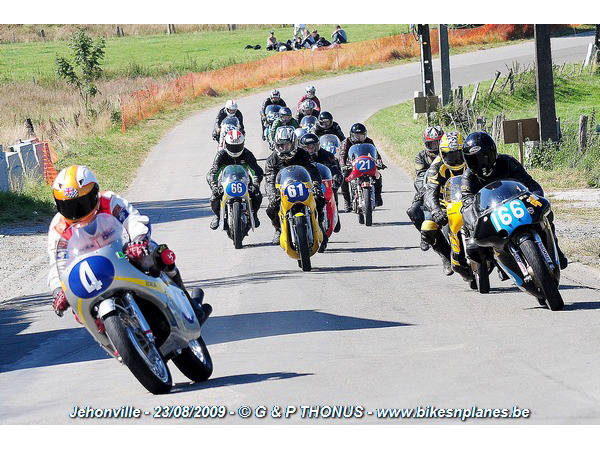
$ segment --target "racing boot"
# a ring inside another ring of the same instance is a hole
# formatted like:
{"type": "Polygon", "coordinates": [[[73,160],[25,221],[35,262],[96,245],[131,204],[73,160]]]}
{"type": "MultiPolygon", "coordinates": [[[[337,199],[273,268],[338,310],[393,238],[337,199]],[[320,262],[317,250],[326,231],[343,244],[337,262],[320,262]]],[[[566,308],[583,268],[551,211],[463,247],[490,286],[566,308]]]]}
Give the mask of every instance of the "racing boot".
{"type": "Polygon", "coordinates": [[[376,192],[375,198],[375,202],[377,207],[383,206],[383,201],[381,193],[377,194],[376,192]]]}
{"type": "Polygon", "coordinates": [[[190,296],[191,297],[190,302],[197,316],[198,320],[201,325],[207,320],[213,309],[209,303],[203,303],[204,292],[201,288],[197,287],[196,288],[192,288],[190,296]]]}
{"type": "Polygon", "coordinates": [[[219,226],[219,216],[215,216],[211,221],[209,226],[212,230],[216,230],[219,226]]]}
{"type": "Polygon", "coordinates": [[[430,246],[430,244],[421,236],[420,248],[422,251],[426,251],[429,250],[430,246]]]}
{"type": "Polygon", "coordinates": [[[341,229],[341,221],[339,215],[338,216],[338,220],[336,226],[335,226],[333,231],[336,233],[338,233],[341,229]]]}
{"type": "Polygon", "coordinates": [[[556,241],[556,246],[559,259],[559,261],[560,269],[563,270],[567,268],[568,266],[568,260],[558,245],[557,239],[556,241]]]}
{"type": "Polygon", "coordinates": [[[272,244],[277,245],[279,245],[280,244],[281,230],[276,228],[275,231],[272,241],[272,244]]]}
{"type": "Polygon", "coordinates": [[[253,216],[255,229],[256,227],[257,229],[260,225],[260,221],[258,217],[257,211],[253,211],[253,216]]]}
{"type": "Polygon", "coordinates": [[[430,245],[432,249],[441,257],[443,265],[443,271],[445,275],[450,276],[454,273],[452,268],[452,264],[450,258],[451,250],[450,246],[444,237],[441,231],[437,230],[431,230],[429,231],[422,232],[422,236],[430,245]]]}

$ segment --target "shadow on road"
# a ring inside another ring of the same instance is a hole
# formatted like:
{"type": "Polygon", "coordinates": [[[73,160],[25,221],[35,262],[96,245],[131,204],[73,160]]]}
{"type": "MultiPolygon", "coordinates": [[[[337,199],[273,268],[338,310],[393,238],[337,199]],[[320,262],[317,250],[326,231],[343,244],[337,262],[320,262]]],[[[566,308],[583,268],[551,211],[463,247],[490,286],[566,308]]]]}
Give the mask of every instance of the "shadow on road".
{"type": "Polygon", "coordinates": [[[203,383],[176,383],[173,387],[171,393],[186,392],[221,387],[248,384],[260,382],[293,378],[313,375],[313,373],[279,372],[273,372],[271,373],[263,373],[243,374],[214,378],[210,379],[203,383]]]}
{"type": "Polygon", "coordinates": [[[385,222],[373,223],[372,226],[375,227],[395,226],[413,225],[412,222],[402,221],[395,221],[393,222],[385,222]]]}
{"type": "Polygon", "coordinates": [[[365,265],[361,266],[345,266],[333,267],[313,268],[313,272],[343,272],[366,271],[401,271],[425,268],[428,267],[436,267],[436,265],[420,265],[398,265],[378,266],[374,265],[370,266],[365,265]]]}
{"type": "Polygon", "coordinates": [[[205,331],[203,335],[207,345],[251,339],[312,332],[355,330],[392,327],[409,326],[413,324],[399,322],[375,320],[320,312],[315,310],[294,310],[257,313],[251,313],[212,317],[208,320],[203,328],[205,331]]]}
{"type": "Polygon", "coordinates": [[[210,207],[210,198],[190,198],[183,199],[160,201],[136,202],[133,205],[143,214],[149,216],[151,223],[160,223],[171,222],[202,217],[212,216],[213,213],[210,207]]]}
{"type": "Polygon", "coordinates": [[[326,253],[359,253],[372,252],[391,251],[412,249],[418,247],[412,246],[407,247],[401,246],[396,246],[392,247],[388,246],[381,247],[377,247],[355,248],[328,248],[326,253]]]}

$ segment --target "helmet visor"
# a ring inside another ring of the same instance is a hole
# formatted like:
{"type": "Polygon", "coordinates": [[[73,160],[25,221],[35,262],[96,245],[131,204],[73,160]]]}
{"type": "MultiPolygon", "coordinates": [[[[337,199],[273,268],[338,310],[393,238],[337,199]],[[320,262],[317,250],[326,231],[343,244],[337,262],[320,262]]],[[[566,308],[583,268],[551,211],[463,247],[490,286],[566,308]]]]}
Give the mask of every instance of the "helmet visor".
{"type": "Polygon", "coordinates": [[[366,137],[366,133],[351,133],[351,137],[352,141],[357,142],[364,142],[367,136],[366,137]]]}
{"type": "Polygon", "coordinates": [[[441,152],[441,156],[444,163],[451,168],[461,166],[464,162],[463,153],[459,150],[454,150],[447,152],[441,152]]]}
{"type": "Polygon", "coordinates": [[[60,200],[56,199],[55,200],[58,212],[67,219],[72,220],[78,220],[86,216],[91,213],[98,203],[98,187],[96,184],[89,193],[73,199],[60,200]]]}
{"type": "Polygon", "coordinates": [[[319,125],[323,128],[327,129],[327,128],[331,127],[332,123],[332,121],[328,119],[322,119],[324,120],[319,120],[319,125]]]}
{"type": "Polygon", "coordinates": [[[318,149],[318,144],[316,143],[310,143],[305,145],[305,148],[308,153],[312,155],[313,154],[317,153],[318,149]]]}
{"type": "Polygon", "coordinates": [[[431,152],[436,152],[436,154],[439,150],[439,140],[434,140],[430,141],[425,141],[425,148],[431,152]]]}

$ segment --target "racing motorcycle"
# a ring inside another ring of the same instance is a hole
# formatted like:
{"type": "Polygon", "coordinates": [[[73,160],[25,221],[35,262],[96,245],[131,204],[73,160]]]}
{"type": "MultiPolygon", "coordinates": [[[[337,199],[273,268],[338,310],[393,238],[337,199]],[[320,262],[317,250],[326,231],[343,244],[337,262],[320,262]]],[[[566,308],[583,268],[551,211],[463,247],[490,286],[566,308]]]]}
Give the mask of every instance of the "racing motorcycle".
{"type": "Polygon", "coordinates": [[[250,177],[242,165],[229,165],[224,168],[219,177],[219,189],[223,193],[220,206],[220,213],[219,228],[225,230],[233,242],[236,249],[241,249],[243,239],[248,233],[250,229],[255,230],[254,218],[249,191],[253,186],[250,182],[250,177]]]}
{"type": "Polygon", "coordinates": [[[490,286],[489,281],[489,275],[494,266],[488,259],[482,264],[467,259],[462,231],[463,219],[461,211],[462,203],[462,193],[461,189],[462,175],[450,177],[444,185],[442,203],[445,205],[448,219],[448,226],[444,228],[444,232],[447,236],[451,247],[451,259],[452,269],[457,273],[461,275],[465,281],[469,282],[471,289],[477,290],[481,293],[489,293],[490,286]]]}
{"type": "Polygon", "coordinates": [[[236,130],[240,130],[241,125],[237,117],[233,116],[234,117],[227,117],[223,120],[219,129],[219,137],[217,151],[224,149],[224,139],[226,135],[229,131],[236,130]]]}
{"type": "Polygon", "coordinates": [[[264,114],[265,112],[265,122],[264,124],[265,128],[263,134],[263,140],[267,141],[270,134],[270,128],[274,122],[279,116],[279,111],[282,107],[279,105],[268,105],[265,109],[264,114]]]}
{"type": "Polygon", "coordinates": [[[520,289],[536,297],[541,305],[546,305],[554,311],[563,309],[564,303],[559,291],[560,267],[555,237],[548,219],[551,209],[549,201],[532,193],[521,183],[510,180],[500,180],[489,184],[479,191],[474,200],[474,208],[478,216],[473,235],[474,242],[483,249],[481,257],[485,261],[494,259],[505,273],[509,275],[520,289]]]}
{"type": "MultiPolygon", "coordinates": [[[[335,198],[333,187],[333,178],[330,169],[322,163],[315,163],[315,165],[319,171],[322,179],[322,190],[326,201],[325,218],[324,228],[328,237],[332,235],[333,232],[339,232],[340,230],[339,218],[335,198]]],[[[318,252],[322,252],[320,248],[318,252]]]]}
{"type": "Polygon", "coordinates": [[[359,223],[368,226],[372,226],[372,213],[375,208],[375,189],[374,182],[380,175],[376,166],[377,149],[371,144],[360,143],[352,145],[348,152],[348,159],[352,164],[344,168],[351,173],[345,178],[349,185],[352,208],[358,215],[359,223]]]}
{"type": "Polygon", "coordinates": [[[338,157],[338,153],[340,148],[341,148],[341,144],[339,138],[335,135],[331,134],[327,134],[320,137],[319,142],[320,140],[320,148],[325,150],[337,157],[338,157]]]}
{"type": "Polygon", "coordinates": [[[290,257],[297,260],[300,268],[304,271],[311,271],[311,257],[317,252],[321,244],[323,237],[318,221],[318,216],[316,208],[316,202],[312,190],[312,180],[307,170],[303,166],[291,165],[280,170],[276,178],[276,187],[279,191],[281,200],[280,204],[279,217],[281,229],[280,245],[290,257]]]}
{"type": "Polygon", "coordinates": [[[131,372],[146,389],[154,394],[168,393],[172,386],[172,378],[166,361],[171,360],[186,377],[196,382],[206,381],[212,373],[213,367],[210,355],[201,335],[201,327],[212,309],[206,308],[203,315],[201,290],[192,290],[192,304],[184,292],[163,272],[153,273],[148,258],[154,258],[154,254],[147,254],[139,267],[133,266],[124,253],[124,249],[130,238],[120,222],[110,214],[98,214],[90,223],[72,225],[65,234],[69,239],[62,238],[57,247],[57,262],[60,278],[68,301],[80,321],[91,335],[108,354],[127,366],[131,372]],[[103,322],[104,330],[99,329],[95,320],[103,322]]]}

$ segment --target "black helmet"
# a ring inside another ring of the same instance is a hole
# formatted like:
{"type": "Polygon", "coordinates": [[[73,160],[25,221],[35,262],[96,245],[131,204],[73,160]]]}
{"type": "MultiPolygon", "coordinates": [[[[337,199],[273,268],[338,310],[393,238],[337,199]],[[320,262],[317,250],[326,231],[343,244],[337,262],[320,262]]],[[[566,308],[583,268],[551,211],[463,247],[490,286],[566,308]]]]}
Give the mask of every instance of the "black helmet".
{"type": "Polygon", "coordinates": [[[324,111],[319,114],[318,119],[318,123],[321,128],[326,129],[330,128],[332,126],[333,122],[333,118],[332,114],[327,111],[324,111]]]}
{"type": "Polygon", "coordinates": [[[364,142],[367,136],[367,130],[365,126],[361,123],[356,123],[351,127],[350,132],[350,137],[351,141],[355,143],[360,142],[364,142]]]}
{"type": "Polygon", "coordinates": [[[307,133],[300,138],[300,146],[304,149],[310,154],[312,155],[318,152],[319,148],[319,137],[313,133],[307,133]]]}
{"type": "Polygon", "coordinates": [[[495,143],[491,136],[485,132],[477,131],[468,135],[463,148],[464,159],[468,167],[479,177],[489,177],[493,172],[497,157],[497,148],[495,143]]]}
{"type": "Polygon", "coordinates": [[[287,121],[285,120],[284,119],[284,123],[288,123],[292,116],[292,112],[290,108],[288,107],[281,107],[279,111],[279,117],[283,119],[284,116],[287,117],[287,121]]]}

